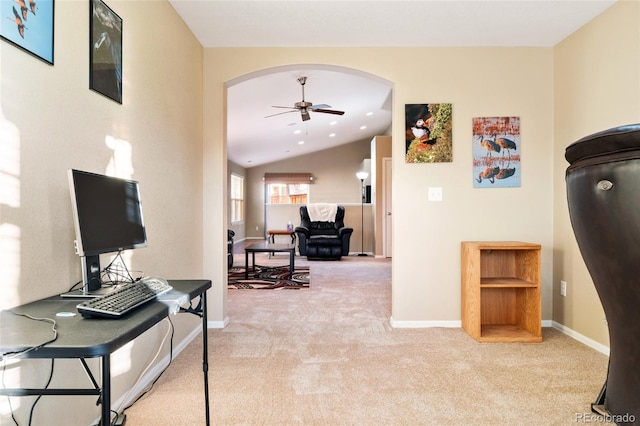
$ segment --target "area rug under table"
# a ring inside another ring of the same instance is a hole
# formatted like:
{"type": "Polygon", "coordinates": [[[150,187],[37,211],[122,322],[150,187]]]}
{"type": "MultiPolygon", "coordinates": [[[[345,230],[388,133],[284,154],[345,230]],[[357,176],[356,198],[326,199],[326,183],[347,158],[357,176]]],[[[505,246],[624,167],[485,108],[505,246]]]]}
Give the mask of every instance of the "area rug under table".
{"type": "Polygon", "coordinates": [[[310,283],[309,266],[295,266],[292,279],[289,278],[289,266],[266,266],[256,265],[255,271],[249,270],[248,279],[245,279],[245,267],[234,267],[229,271],[228,280],[228,289],[256,289],[265,290],[269,289],[286,290],[292,290],[309,289],[310,283]]]}

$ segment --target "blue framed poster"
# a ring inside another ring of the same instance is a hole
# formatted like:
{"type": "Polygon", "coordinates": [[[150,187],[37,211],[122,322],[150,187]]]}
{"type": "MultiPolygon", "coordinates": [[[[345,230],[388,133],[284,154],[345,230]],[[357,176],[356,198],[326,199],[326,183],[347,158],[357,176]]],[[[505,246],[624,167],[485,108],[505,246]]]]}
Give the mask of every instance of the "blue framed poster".
{"type": "Polygon", "coordinates": [[[0,0],[0,37],[11,44],[52,65],[54,60],[54,0],[0,0]]]}

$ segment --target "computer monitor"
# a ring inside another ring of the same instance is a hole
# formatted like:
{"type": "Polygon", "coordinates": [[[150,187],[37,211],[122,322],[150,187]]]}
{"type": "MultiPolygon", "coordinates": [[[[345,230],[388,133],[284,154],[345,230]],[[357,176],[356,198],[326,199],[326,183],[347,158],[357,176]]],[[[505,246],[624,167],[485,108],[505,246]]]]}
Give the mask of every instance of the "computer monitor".
{"type": "Polygon", "coordinates": [[[68,174],[76,239],[75,244],[76,252],[81,258],[83,287],[81,295],[100,294],[101,283],[100,255],[128,249],[134,249],[148,246],[141,205],[141,201],[138,182],[79,170],[71,169],[68,174]]]}

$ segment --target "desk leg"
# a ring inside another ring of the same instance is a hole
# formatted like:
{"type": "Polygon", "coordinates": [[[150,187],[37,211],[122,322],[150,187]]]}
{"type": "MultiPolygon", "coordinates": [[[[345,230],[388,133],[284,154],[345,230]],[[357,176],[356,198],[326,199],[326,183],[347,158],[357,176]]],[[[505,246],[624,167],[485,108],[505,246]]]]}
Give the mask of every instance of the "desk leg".
{"type": "Polygon", "coordinates": [[[111,401],[111,395],[110,358],[110,354],[106,354],[101,357],[102,377],[102,384],[101,407],[101,420],[100,424],[103,426],[109,426],[111,423],[111,413],[110,409],[111,401]]]}
{"type": "Polygon", "coordinates": [[[207,307],[206,290],[201,294],[202,302],[202,316],[203,338],[203,363],[204,383],[205,405],[205,411],[206,425],[209,426],[210,424],[209,396],[208,379],[208,348],[207,325],[207,307]]]}
{"type": "Polygon", "coordinates": [[[246,250],[245,253],[245,280],[249,279],[248,278],[248,262],[249,254],[246,250]]]}
{"type": "Polygon", "coordinates": [[[291,250],[290,251],[290,263],[289,267],[290,271],[290,279],[293,279],[294,267],[295,249],[291,250]]]}

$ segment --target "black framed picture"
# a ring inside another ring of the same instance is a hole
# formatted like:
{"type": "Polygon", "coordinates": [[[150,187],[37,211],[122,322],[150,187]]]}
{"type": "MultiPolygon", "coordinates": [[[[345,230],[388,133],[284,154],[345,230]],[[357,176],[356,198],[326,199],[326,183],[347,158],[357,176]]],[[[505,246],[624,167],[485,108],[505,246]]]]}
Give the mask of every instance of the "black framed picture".
{"type": "Polygon", "coordinates": [[[117,102],[122,104],[122,19],[101,0],[90,0],[90,89],[95,91],[117,102]]]}
{"type": "Polygon", "coordinates": [[[11,44],[52,65],[54,60],[54,0],[0,0],[0,10],[1,14],[0,25],[0,37],[11,44]]]}

